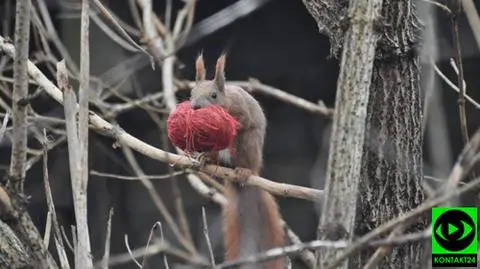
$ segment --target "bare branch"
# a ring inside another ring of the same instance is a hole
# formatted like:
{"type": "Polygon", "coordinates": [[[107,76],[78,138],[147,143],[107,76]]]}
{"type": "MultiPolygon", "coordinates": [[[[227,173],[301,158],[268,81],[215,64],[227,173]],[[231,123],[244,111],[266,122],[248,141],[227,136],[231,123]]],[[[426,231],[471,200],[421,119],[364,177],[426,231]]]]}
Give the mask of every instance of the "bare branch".
{"type": "Polygon", "coordinates": [[[52,219],[51,221],[52,216],[52,212],[48,211],[47,214],[46,222],[45,227],[44,237],[43,242],[46,248],[48,249],[50,241],[52,226],[52,219]]]}
{"type": "Polygon", "coordinates": [[[457,78],[457,84],[460,91],[458,102],[460,122],[460,127],[464,144],[469,141],[469,137],[467,125],[467,119],[465,107],[465,93],[466,89],[465,85],[462,59],[460,43],[459,31],[458,27],[459,21],[458,23],[461,8],[459,1],[454,1],[452,5],[455,5],[454,10],[452,10],[451,18],[451,22],[455,60],[459,70],[457,78]]]}
{"type": "Polygon", "coordinates": [[[207,219],[206,214],[205,207],[202,207],[202,216],[203,232],[207,245],[207,246],[209,253],[210,261],[213,267],[215,264],[215,260],[213,251],[209,235],[208,228],[207,219]]]}
{"type": "MultiPolygon", "coordinates": [[[[131,258],[133,261],[137,266],[137,267],[141,269],[143,267],[136,259],[131,250],[128,240],[128,235],[125,234],[124,239],[126,248],[127,248],[128,253],[129,253],[131,258]]],[[[147,247],[148,249],[148,246],[147,247]]]]}
{"type": "Polygon", "coordinates": [[[103,173],[91,170],[89,174],[107,178],[111,178],[127,180],[135,180],[150,179],[148,180],[154,179],[152,180],[159,179],[167,179],[171,178],[175,176],[182,175],[186,173],[185,171],[179,171],[168,174],[162,175],[146,175],[139,177],[141,176],[127,176],[115,174],[103,173]]]}
{"type": "Polygon", "coordinates": [[[48,34],[47,36],[54,44],[61,55],[61,57],[65,59],[68,66],[73,72],[75,74],[79,73],[78,67],[72,58],[67,49],[63,43],[60,39],[54,26],[53,21],[48,10],[46,5],[45,0],[37,0],[39,12],[42,18],[45,25],[46,30],[48,34]]]}
{"type": "MultiPolygon", "coordinates": [[[[64,98],[64,109],[66,125],[69,160],[70,175],[71,179],[72,191],[74,199],[74,205],[76,221],[78,226],[82,225],[82,220],[85,216],[82,212],[86,213],[86,209],[81,199],[82,171],[82,167],[80,158],[82,151],[80,144],[78,132],[79,125],[77,125],[77,120],[78,108],[75,93],[68,83],[68,78],[64,59],[57,64],[57,79],[59,87],[62,89],[64,98]]],[[[76,245],[75,250],[75,267],[79,266],[85,261],[78,252],[80,248],[76,245]]],[[[87,245],[81,247],[87,248],[87,245]]],[[[86,231],[88,232],[88,227],[86,231]]]]}
{"type": "Polygon", "coordinates": [[[128,41],[129,44],[139,51],[143,52],[144,53],[151,58],[152,56],[133,40],[128,34],[121,26],[116,20],[115,18],[103,4],[98,0],[93,0],[93,2],[99,11],[102,16],[114,27],[115,31],[121,35],[124,39],[128,41]]]}
{"type": "Polygon", "coordinates": [[[51,216],[54,232],[54,240],[59,258],[60,264],[62,269],[69,269],[70,267],[64,245],[57,216],[52,194],[50,186],[48,168],[48,151],[49,149],[47,144],[46,131],[44,130],[44,134],[43,139],[44,137],[43,152],[43,173],[45,192],[49,213],[51,216]]]}
{"type": "MultiPolygon", "coordinates": [[[[435,71],[445,83],[458,93],[460,93],[460,91],[458,87],[446,77],[438,67],[437,65],[433,64],[434,65],[434,69],[435,71]]],[[[474,107],[480,110],[480,104],[466,94],[465,95],[466,100],[470,102],[474,107]]]]}
{"type": "Polygon", "coordinates": [[[104,255],[102,261],[102,269],[106,269],[110,268],[108,267],[110,255],[111,232],[111,227],[113,214],[114,212],[113,208],[112,207],[109,211],[109,217],[107,222],[106,237],[105,242],[105,246],[104,255]]]}
{"type": "Polygon", "coordinates": [[[7,112],[4,116],[3,120],[2,125],[0,128],[0,142],[2,141],[6,130],[9,119],[10,113],[7,112]]]}
{"type": "Polygon", "coordinates": [[[164,45],[162,39],[158,36],[154,22],[153,16],[152,5],[152,0],[138,0],[139,3],[141,3],[143,11],[143,25],[146,37],[147,37],[147,43],[149,46],[149,50],[154,56],[155,60],[160,61],[166,55],[164,45]]]}
{"type": "MultiPolygon", "coordinates": [[[[309,112],[329,118],[333,116],[334,109],[330,108],[327,108],[321,100],[317,104],[312,102],[289,93],[283,90],[261,83],[258,79],[254,78],[250,78],[249,81],[229,81],[229,83],[236,85],[250,92],[263,94],[277,99],[291,105],[309,112]]],[[[174,81],[181,90],[190,89],[194,87],[195,82],[189,81],[174,81]]]]}
{"type": "Polygon", "coordinates": [[[12,108],[13,112],[12,118],[13,124],[13,140],[10,167],[10,181],[16,191],[23,194],[23,188],[26,171],[25,167],[26,163],[27,137],[27,111],[25,106],[18,103],[28,96],[28,78],[27,65],[29,54],[30,26],[30,18],[31,0],[24,1],[17,1],[16,6],[15,33],[15,45],[19,47],[15,52],[13,69],[14,77],[12,108]]]}
{"type": "MultiPolygon", "coordinates": [[[[77,177],[72,175],[72,190],[73,194],[77,233],[77,246],[75,254],[75,268],[87,268],[92,266],[91,248],[87,216],[87,197],[88,175],[88,147],[89,141],[88,128],[90,84],[90,60],[89,37],[89,17],[90,7],[89,0],[82,0],[81,22],[80,37],[80,51],[81,55],[80,60],[80,79],[78,117],[78,128],[77,133],[70,132],[68,136],[68,142],[74,139],[78,139],[78,148],[73,149],[75,157],[74,164],[78,170],[73,172],[79,173],[77,177]]],[[[68,107],[73,110],[76,108],[76,103],[72,97],[71,102],[68,107]]],[[[76,125],[76,118],[69,119],[76,125]]],[[[67,70],[62,66],[61,73],[67,70]]],[[[71,90],[69,94],[74,94],[71,90]]]]}
{"type": "Polygon", "coordinates": [[[179,229],[177,224],[169,211],[160,195],[156,191],[152,183],[144,178],[145,174],[143,170],[139,165],[130,147],[122,147],[122,150],[128,162],[134,171],[137,176],[141,178],[141,182],[146,188],[153,201],[154,204],[162,215],[175,236],[181,244],[186,249],[192,254],[196,254],[195,246],[183,235],[179,229]]]}
{"type": "MultiPolygon", "coordinates": [[[[315,268],[315,257],[313,253],[307,249],[303,249],[297,253],[294,253],[294,256],[300,259],[307,267],[311,269],[315,268]]],[[[290,230],[286,223],[284,221],[283,225],[286,232],[286,236],[291,244],[293,245],[297,245],[302,244],[302,242],[298,236],[290,230]]]]}

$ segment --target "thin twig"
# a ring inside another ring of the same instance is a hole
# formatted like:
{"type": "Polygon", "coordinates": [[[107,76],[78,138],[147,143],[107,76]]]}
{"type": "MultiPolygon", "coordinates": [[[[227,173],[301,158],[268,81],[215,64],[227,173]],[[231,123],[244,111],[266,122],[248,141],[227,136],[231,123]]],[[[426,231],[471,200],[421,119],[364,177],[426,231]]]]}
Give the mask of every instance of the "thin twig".
{"type": "MultiPolygon", "coordinates": [[[[379,264],[383,257],[384,257],[392,250],[392,246],[380,246],[374,253],[367,262],[363,268],[364,269],[370,269],[377,268],[378,263],[379,264]]],[[[397,226],[390,234],[387,238],[388,239],[392,239],[401,235],[406,228],[406,224],[402,224],[404,225],[397,226]]]]}
{"type": "MultiPolygon", "coordinates": [[[[458,87],[446,77],[438,67],[436,64],[433,64],[435,71],[445,83],[458,93],[460,93],[460,91],[458,87]]],[[[474,107],[480,110],[480,104],[466,94],[465,95],[466,100],[470,102],[474,107]]]]}
{"type": "Polygon", "coordinates": [[[130,52],[138,52],[138,49],[131,45],[121,37],[105,23],[101,20],[96,13],[92,12],[90,15],[93,22],[109,37],[112,41],[116,43],[122,48],[130,52]]]}
{"type": "Polygon", "coordinates": [[[141,262],[142,269],[145,265],[145,263],[147,259],[147,255],[146,255],[151,242],[152,242],[154,236],[154,232],[156,228],[160,228],[161,230],[161,224],[160,222],[156,222],[152,227],[150,231],[149,236],[147,240],[146,248],[146,252],[142,259],[142,264],[141,262]]]}
{"type": "Polygon", "coordinates": [[[317,104],[311,102],[293,95],[281,90],[272,87],[261,83],[259,80],[251,78],[247,84],[242,85],[253,92],[258,92],[269,96],[274,97],[287,103],[291,104],[308,111],[314,113],[324,116],[331,117],[333,116],[334,109],[328,108],[321,101],[317,104]]]}
{"type": "Polygon", "coordinates": [[[125,40],[127,40],[130,45],[134,47],[139,51],[145,53],[148,57],[152,57],[148,52],[135,42],[121,26],[116,20],[113,15],[110,14],[109,10],[105,7],[103,5],[99,0],[93,0],[93,2],[97,8],[100,12],[101,15],[113,26],[115,31],[121,35],[125,40]]]}
{"type": "Polygon", "coordinates": [[[420,0],[426,3],[428,3],[437,7],[441,9],[449,14],[453,13],[452,12],[447,6],[440,3],[435,0],[420,0]]]}
{"type": "Polygon", "coordinates": [[[174,35],[174,39],[176,44],[176,49],[182,48],[187,40],[187,38],[189,35],[193,25],[196,6],[196,0],[187,0],[186,6],[185,8],[187,15],[186,22],[183,31],[177,35],[174,35]]]}
{"type": "Polygon", "coordinates": [[[125,234],[124,239],[125,245],[129,254],[131,258],[137,266],[137,267],[141,269],[142,267],[142,266],[137,260],[133,254],[130,247],[128,240],[128,236],[129,235],[125,234]]]}
{"type": "Polygon", "coordinates": [[[2,141],[6,130],[10,115],[10,114],[8,111],[4,116],[2,123],[2,126],[0,128],[0,142],[2,141]]]}
{"type": "Polygon", "coordinates": [[[48,210],[46,219],[45,230],[43,240],[43,242],[46,248],[48,249],[50,241],[51,236],[52,224],[52,212],[48,210]]]}
{"type": "Polygon", "coordinates": [[[464,76],[462,58],[461,51],[459,34],[458,25],[458,21],[460,13],[461,8],[460,4],[460,0],[455,0],[453,4],[455,5],[455,9],[451,15],[452,30],[454,51],[455,53],[455,60],[459,70],[459,74],[457,77],[457,84],[460,91],[458,102],[459,109],[460,123],[461,130],[463,142],[464,144],[469,141],[469,137],[467,123],[465,104],[465,97],[464,76]]]}
{"type": "Polygon", "coordinates": [[[176,171],[172,173],[163,175],[155,175],[135,176],[128,176],[116,174],[104,173],[91,170],[89,175],[93,175],[107,178],[111,178],[127,180],[139,180],[146,179],[150,180],[161,179],[168,179],[173,177],[176,176],[182,175],[186,173],[185,171],[176,171]]]}
{"type": "Polygon", "coordinates": [[[186,249],[192,254],[196,254],[195,248],[189,240],[182,234],[177,225],[173,217],[169,211],[160,195],[156,191],[152,183],[148,180],[144,178],[145,174],[143,170],[139,165],[135,157],[131,148],[122,146],[122,150],[124,155],[137,176],[141,178],[141,183],[145,186],[155,205],[164,218],[169,227],[182,246],[186,249]]]}
{"type": "MultiPolygon", "coordinates": [[[[156,30],[153,17],[152,4],[152,0],[141,0],[143,12],[142,11],[143,17],[143,25],[148,45],[149,43],[149,50],[154,56],[155,60],[160,61],[166,55],[163,43],[156,30]]],[[[152,61],[152,68],[154,68],[154,65],[152,61]]]]}
{"type": "MultiPolygon", "coordinates": [[[[193,9],[192,8],[194,4],[195,0],[187,0],[184,7],[178,12],[176,21],[174,25],[173,29],[166,37],[172,39],[173,43],[179,38],[182,31],[184,25],[188,18],[189,13],[193,15],[193,9]]],[[[170,53],[174,52],[176,50],[171,50],[170,53]]],[[[170,47],[174,49],[175,46],[170,47]]]]}
{"type": "MultiPolygon", "coordinates": [[[[252,78],[247,81],[229,81],[228,83],[241,87],[250,92],[263,94],[277,99],[314,114],[324,116],[328,118],[332,118],[334,109],[326,107],[322,101],[318,101],[318,105],[312,102],[299,97],[282,90],[262,83],[258,79],[252,78]]],[[[190,89],[194,87],[194,82],[188,81],[175,81],[178,87],[182,89],[190,89]]]]}
{"type": "Polygon", "coordinates": [[[59,52],[61,57],[65,59],[68,66],[74,74],[77,74],[79,71],[78,67],[61,40],[60,39],[55,28],[49,12],[46,5],[45,0],[37,0],[40,15],[42,18],[45,25],[46,30],[48,34],[47,38],[53,42],[59,52]]]}
{"type": "MultiPolygon", "coordinates": [[[[60,229],[62,234],[62,238],[64,239],[66,244],[68,247],[70,251],[74,252],[74,248],[73,243],[69,241],[68,237],[63,226],[61,226],[60,229]]],[[[73,235],[72,233],[72,237],[73,239],[73,235]]]]}
{"type": "Polygon", "coordinates": [[[102,260],[102,269],[108,269],[109,267],[110,250],[111,240],[111,232],[112,218],[114,213],[113,206],[109,211],[109,217],[108,217],[106,233],[105,246],[104,254],[102,260]]]}
{"type": "Polygon", "coordinates": [[[207,219],[206,214],[205,207],[202,207],[202,212],[203,228],[203,232],[207,245],[207,246],[209,253],[210,261],[213,267],[214,265],[215,267],[215,260],[213,251],[209,235],[208,228],[207,219]]]}
{"type": "MultiPolygon", "coordinates": [[[[31,169],[35,163],[36,164],[42,158],[43,154],[43,153],[35,156],[28,159],[26,167],[27,171],[31,169]]],[[[48,144],[48,149],[49,151],[56,147],[56,146],[60,145],[66,141],[67,140],[65,136],[62,136],[54,142],[48,144]]]]}
{"type": "Polygon", "coordinates": [[[58,222],[58,218],[57,216],[50,185],[48,169],[48,151],[49,151],[47,135],[46,136],[46,131],[44,128],[43,133],[43,175],[46,199],[49,211],[48,211],[51,216],[53,225],[54,233],[54,240],[61,267],[63,269],[69,269],[70,267],[69,263],[63,242],[62,235],[60,231],[60,227],[58,222]]]}
{"type": "MultiPolygon", "coordinates": [[[[315,267],[315,256],[312,252],[307,249],[303,249],[298,252],[294,256],[301,260],[307,267],[307,268],[312,269],[315,267]]],[[[302,242],[298,236],[288,227],[287,223],[284,222],[283,225],[286,232],[286,236],[291,244],[294,245],[302,244],[302,242]]]]}
{"type": "MultiPolygon", "coordinates": [[[[161,240],[161,244],[165,244],[165,239],[163,231],[163,228],[160,222],[159,224],[160,234],[161,240]]],[[[168,263],[167,256],[165,253],[163,256],[164,265],[166,269],[169,269],[169,265],[168,263]]]]}

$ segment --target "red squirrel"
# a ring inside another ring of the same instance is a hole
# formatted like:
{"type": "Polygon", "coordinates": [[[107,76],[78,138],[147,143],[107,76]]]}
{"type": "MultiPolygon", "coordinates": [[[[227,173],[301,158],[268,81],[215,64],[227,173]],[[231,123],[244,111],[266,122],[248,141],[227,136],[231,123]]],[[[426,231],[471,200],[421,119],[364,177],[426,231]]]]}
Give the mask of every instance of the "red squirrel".
{"type": "MultiPolygon", "coordinates": [[[[201,53],[196,60],[196,83],[191,92],[190,101],[193,109],[198,109],[213,104],[222,106],[240,122],[242,126],[230,147],[219,152],[211,153],[204,153],[200,156],[203,162],[215,162],[220,165],[233,168],[240,180],[246,181],[251,174],[259,175],[263,164],[263,148],[267,121],[261,106],[250,94],[240,87],[226,83],[224,71],[226,55],[222,55],[217,59],[214,80],[206,80],[206,71],[201,53]]],[[[258,187],[241,185],[226,181],[226,196],[229,202],[223,209],[223,227],[225,250],[225,260],[231,260],[257,254],[268,249],[284,245],[285,236],[277,203],[272,195],[258,187]]],[[[278,259],[258,264],[245,264],[239,268],[245,269],[282,269],[287,267],[285,258],[278,259]]]]}

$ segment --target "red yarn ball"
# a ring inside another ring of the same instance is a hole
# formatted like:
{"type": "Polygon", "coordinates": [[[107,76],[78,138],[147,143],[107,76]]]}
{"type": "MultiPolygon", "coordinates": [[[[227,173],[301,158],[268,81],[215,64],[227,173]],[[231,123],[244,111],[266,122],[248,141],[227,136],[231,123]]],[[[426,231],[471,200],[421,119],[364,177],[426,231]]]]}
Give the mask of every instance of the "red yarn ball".
{"type": "Polygon", "coordinates": [[[167,121],[168,137],[174,145],[186,152],[201,152],[218,151],[229,147],[241,126],[239,122],[223,108],[217,105],[211,105],[195,110],[191,106],[189,100],[179,104],[173,112],[169,116],[167,121]]]}

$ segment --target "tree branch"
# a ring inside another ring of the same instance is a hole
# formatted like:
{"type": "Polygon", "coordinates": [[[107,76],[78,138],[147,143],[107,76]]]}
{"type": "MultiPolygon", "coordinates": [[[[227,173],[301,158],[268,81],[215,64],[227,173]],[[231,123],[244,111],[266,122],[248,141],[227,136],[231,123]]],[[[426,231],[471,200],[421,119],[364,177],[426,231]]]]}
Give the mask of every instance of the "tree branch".
{"type": "Polygon", "coordinates": [[[28,82],[27,63],[29,54],[30,16],[31,0],[18,1],[16,5],[15,34],[15,44],[18,48],[15,52],[13,71],[14,78],[12,107],[13,113],[12,117],[13,123],[13,142],[11,155],[10,172],[10,182],[15,191],[23,194],[23,188],[26,171],[25,167],[26,163],[27,139],[27,111],[25,105],[21,105],[19,102],[28,96],[28,82]]]}
{"type": "MultiPolygon", "coordinates": [[[[89,139],[88,116],[89,112],[90,78],[90,60],[89,37],[89,24],[90,0],[82,0],[80,39],[81,44],[80,49],[81,56],[80,59],[80,85],[78,94],[79,96],[78,119],[78,133],[73,136],[68,136],[69,141],[78,137],[79,147],[77,150],[78,154],[76,161],[79,169],[77,177],[72,177],[72,189],[74,200],[74,205],[76,221],[77,235],[77,246],[75,256],[75,268],[87,268],[92,266],[91,249],[87,216],[87,201],[88,171],[88,145],[89,139]]],[[[66,68],[59,70],[65,72],[66,77],[66,68]]],[[[74,124],[76,124],[76,119],[74,118],[74,124]]]]}

